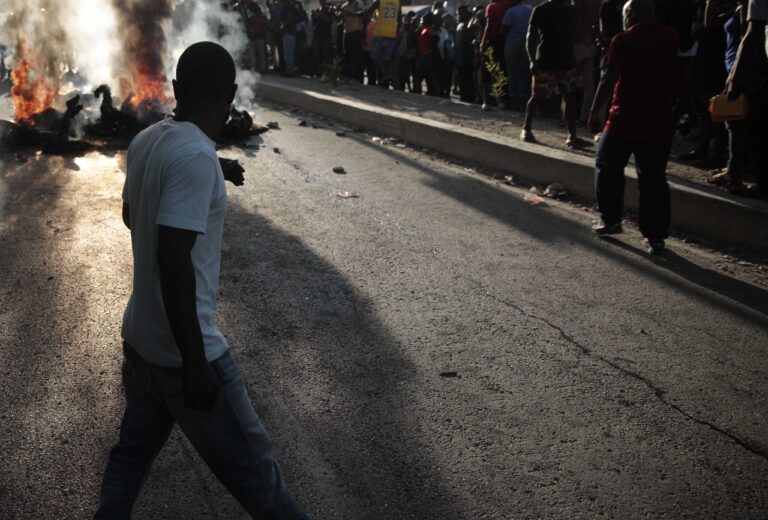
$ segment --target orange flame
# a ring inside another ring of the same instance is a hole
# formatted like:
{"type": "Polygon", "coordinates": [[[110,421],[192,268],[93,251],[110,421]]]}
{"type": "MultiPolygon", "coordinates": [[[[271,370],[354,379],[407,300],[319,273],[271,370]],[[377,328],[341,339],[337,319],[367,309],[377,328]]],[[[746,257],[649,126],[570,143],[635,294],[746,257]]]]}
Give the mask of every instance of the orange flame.
{"type": "Polygon", "coordinates": [[[125,102],[139,112],[139,115],[142,116],[156,110],[160,110],[171,104],[173,100],[168,94],[167,89],[167,81],[164,75],[158,75],[147,65],[140,63],[136,63],[130,77],[125,77],[121,78],[121,90],[126,97],[125,102]]]}
{"type": "Polygon", "coordinates": [[[12,71],[12,80],[13,86],[11,92],[12,100],[14,107],[14,117],[17,122],[23,121],[34,124],[30,118],[35,114],[39,113],[51,106],[57,95],[58,89],[55,79],[48,77],[47,71],[49,67],[48,59],[33,53],[23,40],[19,40],[16,51],[17,61],[12,71]]]}

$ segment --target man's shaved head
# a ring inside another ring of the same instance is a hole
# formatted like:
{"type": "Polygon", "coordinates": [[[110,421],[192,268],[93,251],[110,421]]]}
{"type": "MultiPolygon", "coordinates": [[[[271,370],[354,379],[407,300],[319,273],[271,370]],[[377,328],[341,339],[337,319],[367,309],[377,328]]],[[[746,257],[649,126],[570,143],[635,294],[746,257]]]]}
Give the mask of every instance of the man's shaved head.
{"type": "Polygon", "coordinates": [[[175,88],[177,101],[208,102],[215,101],[223,97],[228,97],[230,104],[234,95],[236,70],[234,60],[226,49],[214,42],[205,41],[196,43],[190,46],[182,53],[177,64],[175,88]]]}
{"type": "Polygon", "coordinates": [[[654,0],[628,0],[623,7],[623,12],[624,28],[626,30],[639,23],[651,23],[655,22],[655,9],[654,0]]]}

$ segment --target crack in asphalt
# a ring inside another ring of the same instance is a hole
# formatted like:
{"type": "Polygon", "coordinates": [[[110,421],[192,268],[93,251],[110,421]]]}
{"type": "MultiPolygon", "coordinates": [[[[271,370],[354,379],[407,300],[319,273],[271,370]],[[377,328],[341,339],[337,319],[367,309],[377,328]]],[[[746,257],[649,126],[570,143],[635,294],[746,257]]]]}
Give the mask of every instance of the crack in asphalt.
{"type": "Polygon", "coordinates": [[[592,349],[582,344],[567,333],[563,329],[546,318],[530,313],[518,305],[493,294],[480,282],[468,276],[459,273],[457,269],[437,256],[437,251],[433,250],[432,255],[436,261],[444,266],[456,276],[462,278],[476,289],[496,302],[513,309],[526,318],[537,320],[554,330],[567,342],[577,348],[582,355],[602,362],[622,374],[642,383],[651,390],[658,401],[697,424],[708,428],[716,433],[726,437],[747,451],[768,461],[768,450],[760,445],[748,439],[743,438],[711,422],[695,416],[678,405],[670,401],[667,396],[667,391],[658,386],[649,379],[599,354],[594,353],[592,349]]]}
{"type": "MultiPolygon", "coordinates": [[[[669,400],[666,391],[641,374],[628,369],[601,355],[597,354],[565,332],[562,328],[546,318],[531,313],[511,302],[499,297],[487,290],[482,283],[461,273],[456,267],[440,257],[439,251],[433,248],[431,253],[432,258],[455,276],[465,280],[486,296],[501,304],[513,309],[525,317],[539,321],[558,333],[567,342],[577,348],[583,356],[590,357],[604,363],[618,372],[643,384],[650,390],[659,402],[693,422],[727,438],[749,452],[768,461],[768,449],[748,439],[743,438],[709,421],[695,416],[669,400]]],[[[326,190],[334,186],[318,176],[308,173],[303,176],[307,182],[314,182],[326,190]]],[[[395,231],[407,239],[414,238],[401,226],[395,225],[395,231]]],[[[282,158],[300,172],[302,169],[300,163],[282,158]]]]}

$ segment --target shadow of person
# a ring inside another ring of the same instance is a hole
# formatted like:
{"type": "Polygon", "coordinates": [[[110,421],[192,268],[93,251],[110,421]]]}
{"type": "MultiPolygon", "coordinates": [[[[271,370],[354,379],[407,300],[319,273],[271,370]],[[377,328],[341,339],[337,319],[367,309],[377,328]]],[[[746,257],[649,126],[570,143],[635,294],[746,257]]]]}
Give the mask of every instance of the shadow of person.
{"type": "Polygon", "coordinates": [[[603,237],[604,240],[624,250],[649,259],[656,265],[669,271],[703,288],[717,293],[725,297],[748,307],[768,317],[768,291],[711,269],[695,264],[674,251],[667,249],[662,256],[655,256],[647,254],[644,250],[612,237],[603,237]]]}
{"type": "Polygon", "coordinates": [[[425,437],[413,399],[416,370],[399,342],[378,317],[373,304],[334,265],[321,258],[297,238],[281,231],[260,215],[247,212],[235,202],[229,207],[222,252],[222,269],[220,291],[220,324],[245,374],[257,412],[264,418],[289,481],[312,518],[462,518],[439,470],[440,464],[430,457],[430,439],[425,437]],[[320,497],[318,503],[301,497],[320,497]]]}

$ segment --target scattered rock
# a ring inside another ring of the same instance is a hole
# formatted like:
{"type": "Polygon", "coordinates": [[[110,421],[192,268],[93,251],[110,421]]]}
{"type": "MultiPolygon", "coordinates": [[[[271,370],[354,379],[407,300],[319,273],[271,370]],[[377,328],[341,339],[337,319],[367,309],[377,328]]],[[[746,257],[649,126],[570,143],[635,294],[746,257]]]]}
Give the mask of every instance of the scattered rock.
{"type": "Polygon", "coordinates": [[[279,123],[275,121],[271,121],[266,124],[266,127],[272,130],[280,129],[279,128],[279,123]]]}
{"type": "Polygon", "coordinates": [[[533,186],[528,190],[534,195],[541,195],[543,194],[541,189],[535,186],[533,186]]]}
{"type": "Polygon", "coordinates": [[[276,147],[274,149],[273,147],[273,152],[277,154],[281,154],[281,152],[280,148],[276,147]]]}
{"type": "Polygon", "coordinates": [[[299,119],[298,122],[298,126],[301,127],[307,127],[308,125],[308,124],[305,120],[299,119]]]}
{"type": "Polygon", "coordinates": [[[512,175],[508,175],[504,177],[504,182],[509,185],[512,186],[516,185],[515,184],[514,178],[512,175]]]}
{"type": "Polygon", "coordinates": [[[340,166],[337,166],[333,168],[333,172],[337,174],[345,174],[347,173],[345,169],[344,168],[340,166]]]}
{"type": "Polygon", "coordinates": [[[440,373],[441,378],[442,377],[449,378],[457,378],[460,376],[459,375],[457,371],[444,371],[440,373]]]}
{"type": "Polygon", "coordinates": [[[359,198],[360,196],[359,194],[355,192],[343,191],[341,192],[337,192],[337,197],[346,199],[351,198],[359,198]]]}
{"type": "Polygon", "coordinates": [[[567,192],[564,186],[560,183],[551,183],[544,191],[543,195],[550,198],[559,199],[563,198],[567,196],[567,192]]]}
{"type": "Polygon", "coordinates": [[[342,131],[337,131],[336,134],[336,136],[341,137],[346,137],[346,132],[342,131]]]}

